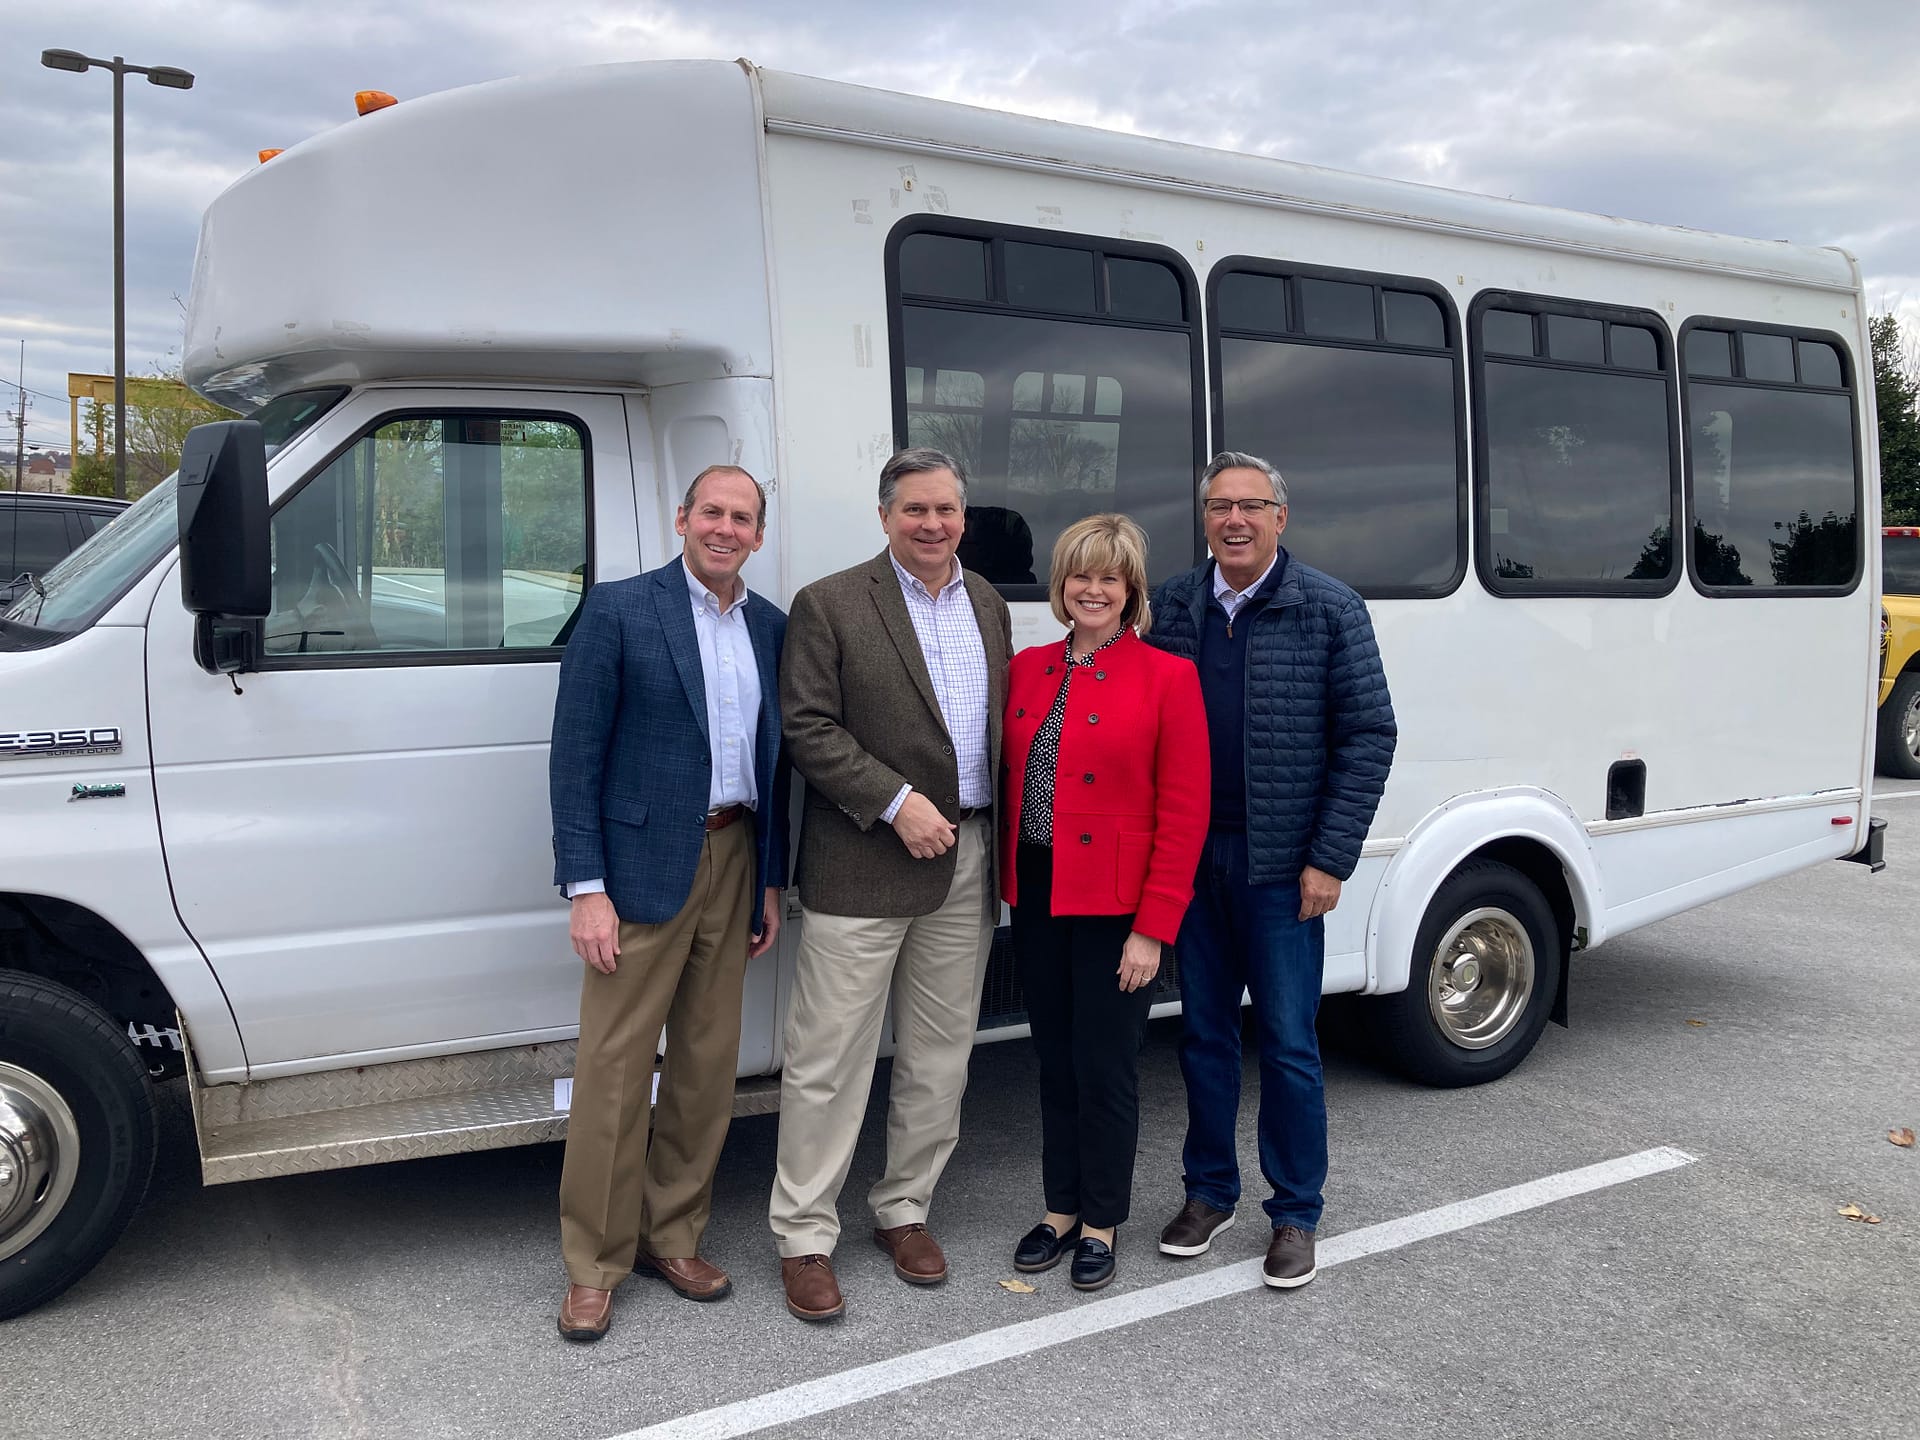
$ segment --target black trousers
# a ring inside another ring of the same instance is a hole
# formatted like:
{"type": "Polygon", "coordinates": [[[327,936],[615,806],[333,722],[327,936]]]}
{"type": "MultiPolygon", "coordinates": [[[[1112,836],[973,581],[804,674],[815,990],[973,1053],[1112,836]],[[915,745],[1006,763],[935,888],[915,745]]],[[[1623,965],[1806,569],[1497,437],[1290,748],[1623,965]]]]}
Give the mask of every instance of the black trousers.
{"type": "Polygon", "coordinates": [[[1055,916],[1051,914],[1052,853],[1049,847],[1020,843],[1015,854],[1019,904],[1012,909],[1012,936],[1040,1071],[1043,1189],[1048,1210],[1081,1216],[1082,1224],[1097,1228],[1116,1226],[1128,1218],[1138,1133],[1137,1060],[1152,999],[1151,984],[1129,993],[1119,989],[1118,967],[1133,916],[1055,916]]]}

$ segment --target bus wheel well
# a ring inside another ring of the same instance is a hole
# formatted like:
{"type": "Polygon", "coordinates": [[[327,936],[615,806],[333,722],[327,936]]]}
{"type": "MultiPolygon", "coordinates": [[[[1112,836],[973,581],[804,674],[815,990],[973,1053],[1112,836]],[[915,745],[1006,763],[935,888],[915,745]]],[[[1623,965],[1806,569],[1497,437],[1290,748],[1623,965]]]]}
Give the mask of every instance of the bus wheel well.
{"type": "Polygon", "coordinates": [[[84,906],[50,896],[0,892],[0,971],[15,971],[51,981],[86,997],[127,1029],[156,1078],[184,1070],[173,998],[142,953],[112,924],[84,906]]]}
{"type": "Polygon", "coordinates": [[[1560,981],[1550,1019],[1563,1026],[1567,1025],[1570,957],[1575,946],[1577,918],[1570,885],[1562,862],[1552,850],[1536,841],[1511,835],[1491,842],[1462,859],[1463,865],[1479,860],[1497,861],[1518,870],[1534,884],[1549,905],[1558,929],[1560,981]]]}

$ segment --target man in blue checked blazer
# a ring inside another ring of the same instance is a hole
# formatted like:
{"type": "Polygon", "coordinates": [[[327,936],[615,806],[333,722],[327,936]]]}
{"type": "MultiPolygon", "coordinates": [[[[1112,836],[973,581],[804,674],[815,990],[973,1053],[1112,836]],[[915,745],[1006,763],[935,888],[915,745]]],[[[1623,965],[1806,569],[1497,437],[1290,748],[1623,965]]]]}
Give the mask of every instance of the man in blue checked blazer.
{"type": "Polygon", "coordinates": [[[675,518],[683,554],[655,571],[590,588],[562,663],[549,765],[557,882],[570,900],[572,945],[584,962],[580,1036],[560,1197],[562,1246],[570,1282],[558,1324],[567,1340],[595,1341],[609,1329],[613,1289],[637,1267],[691,1300],[716,1300],[731,1291],[727,1274],[697,1254],[709,1216],[713,1175],[731,1117],[745,966],[775,945],[788,860],[788,769],[782,746],[778,675],[787,617],[741,581],[740,569],[764,539],[765,498],[756,480],[735,466],[715,466],[695,477],[675,518]],[[648,1147],[654,1061],[663,1026],[668,1042],[648,1147]]]}

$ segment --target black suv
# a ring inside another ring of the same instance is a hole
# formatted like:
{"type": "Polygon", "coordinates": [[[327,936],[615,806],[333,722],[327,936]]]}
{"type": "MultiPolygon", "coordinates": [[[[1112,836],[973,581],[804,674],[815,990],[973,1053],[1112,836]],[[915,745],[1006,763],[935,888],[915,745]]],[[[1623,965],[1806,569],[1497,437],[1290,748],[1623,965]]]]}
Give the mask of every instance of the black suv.
{"type": "Polygon", "coordinates": [[[22,574],[42,575],[127,507],[125,501],[89,496],[0,490],[0,607],[8,604],[26,588],[22,574]]]}

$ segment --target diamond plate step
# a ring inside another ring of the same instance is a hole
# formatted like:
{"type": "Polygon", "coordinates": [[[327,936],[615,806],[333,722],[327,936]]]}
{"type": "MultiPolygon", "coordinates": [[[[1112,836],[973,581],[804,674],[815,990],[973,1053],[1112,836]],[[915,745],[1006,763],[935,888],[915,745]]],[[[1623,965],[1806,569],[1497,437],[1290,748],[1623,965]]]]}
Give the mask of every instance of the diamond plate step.
{"type": "MultiPolygon", "coordinates": [[[[364,1067],[237,1085],[202,1086],[195,1075],[191,1093],[207,1185],[559,1140],[565,1137],[568,1116],[554,1109],[554,1080],[572,1073],[575,1046],[565,1043],[364,1067]]],[[[737,1082],[734,1115],[766,1114],[779,1109],[779,1077],[746,1077],[737,1082]]]]}

